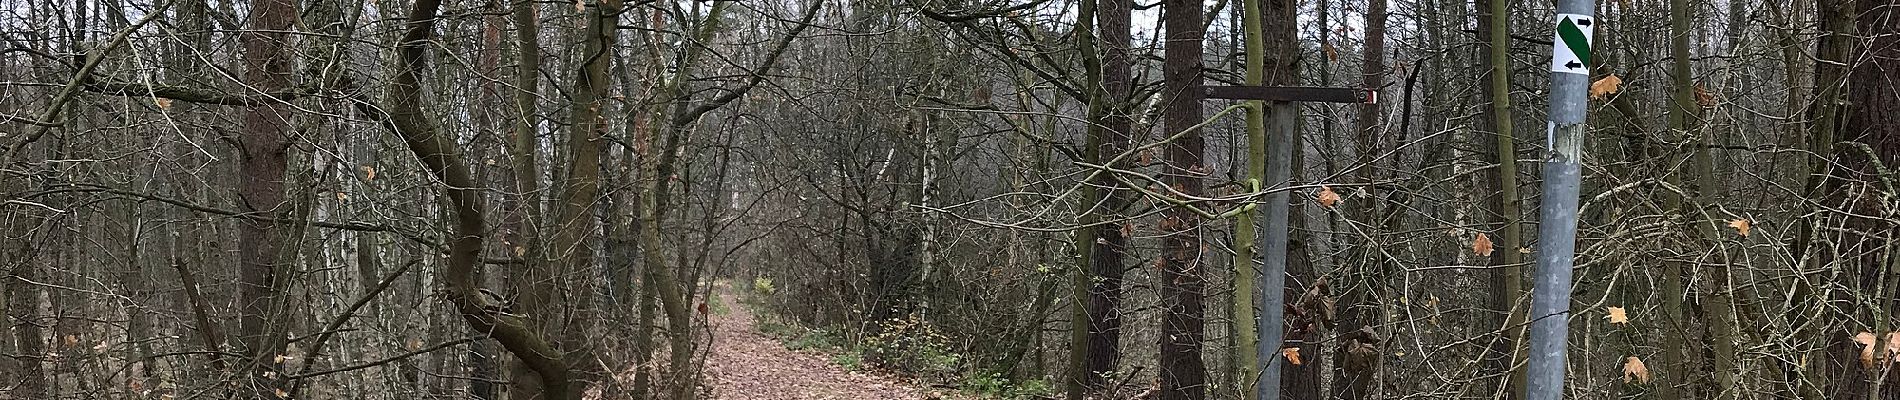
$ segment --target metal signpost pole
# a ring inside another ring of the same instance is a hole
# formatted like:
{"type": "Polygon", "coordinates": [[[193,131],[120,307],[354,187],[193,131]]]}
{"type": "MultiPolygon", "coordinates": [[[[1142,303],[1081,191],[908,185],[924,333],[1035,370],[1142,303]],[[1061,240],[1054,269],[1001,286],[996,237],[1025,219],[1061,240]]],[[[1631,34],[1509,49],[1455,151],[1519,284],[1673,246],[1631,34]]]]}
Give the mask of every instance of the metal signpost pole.
{"type": "Polygon", "coordinates": [[[1556,26],[1550,67],[1552,73],[1547,148],[1543,164],[1543,176],[1534,289],[1530,312],[1531,324],[1527,377],[1527,398],[1531,400],[1560,400],[1563,396],[1569,310],[1575,246],[1581,167],[1582,139],[1586,129],[1587,93],[1594,21],[1592,0],[1558,0],[1556,26]]]}

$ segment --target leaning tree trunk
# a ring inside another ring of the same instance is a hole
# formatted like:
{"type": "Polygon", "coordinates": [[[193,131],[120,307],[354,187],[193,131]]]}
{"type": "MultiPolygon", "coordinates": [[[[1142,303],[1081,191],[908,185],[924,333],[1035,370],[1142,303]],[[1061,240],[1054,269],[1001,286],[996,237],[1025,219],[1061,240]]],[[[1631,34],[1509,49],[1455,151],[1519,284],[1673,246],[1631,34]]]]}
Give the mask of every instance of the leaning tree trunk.
{"type": "Polygon", "coordinates": [[[445,217],[454,229],[449,235],[449,256],[441,276],[446,297],[473,331],[487,334],[522,361],[543,385],[541,398],[551,400],[577,400],[579,390],[572,390],[567,363],[548,341],[518,316],[504,313],[499,304],[489,304],[479,296],[475,270],[480,266],[486,223],[481,204],[483,188],[473,177],[452,136],[438,131],[422,109],[420,77],[441,0],[417,0],[406,22],[406,31],[397,46],[399,60],[390,82],[387,127],[402,137],[407,146],[431,174],[442,181],[442,196],[451,210],[445,217]]]}

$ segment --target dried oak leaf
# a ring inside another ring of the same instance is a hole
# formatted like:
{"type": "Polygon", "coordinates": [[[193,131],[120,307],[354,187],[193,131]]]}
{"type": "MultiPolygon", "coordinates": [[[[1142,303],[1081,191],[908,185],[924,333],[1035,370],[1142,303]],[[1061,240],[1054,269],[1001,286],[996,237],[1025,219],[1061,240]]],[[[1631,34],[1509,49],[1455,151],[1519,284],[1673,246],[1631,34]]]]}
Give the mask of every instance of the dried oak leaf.
{"type": "Polygon", "coordinates": [[[1288,361],[1291,365],[1302,365],[1303,363],[1298,347],[1288,347],[1282,349],[1281,353],[1288,361]]]}
{"type": "Polygon", "coordinates": [[[1488,257],[1492,255],[1494,251],[1494,246],[1492,242],[1485,233],[1480,232],[1472,242],[1471,248],[1473,252],[1479,256],[1488,257]]]}
{"type": "Polygon", "coordinates": [[[1888,336],[1887,349],[1893,356],[1894,362],[1900,362],[1900,332],[1890,332],[1888,336]]]}
{"type": "Polygon", "coordinates": [[[1629,320],[1626,309],[1622,307],[1607,307],[1607,318],[1611,324],[1628,324],[1629,320]]]}
{"type": "Polygon", "coordinates": [[[1337,202],[1341,200],[1341,196],[1330,188],[1323,186],[1321,191],[1316,196],[1316,200],[1324,207],[1333,207],[1337,202]]]}
{"type": "Polygon", "coordinates": [[[1694,95],[1699,106],[1703,108],[1712,108],[1716,106],[1718,98],[1699,83],[1694,87],[1694,95]]]}
{"type": "Polygon", "coordinates": [[[1874,359],[1876,338],[1874,334],[1870,332],[1861,332],[1853,337],[1853,341],[1864,346],[1860,356],[1860,360],[1865,368],[1872,368],[1874,364],[1874,359]]]}
{"type": "Polygon", "coordinates": [[[1623,366],[1623,381],[1628,384],[1633,380],[1638,383],[1647,383],[1652,378],[1646,366],[1640,359],[1634,356],[1629,356],[1623,366]]]}
{"type": "Polygon", "coordinates": [[[1735,219],[1728,222],[1728,226],[1734,228],[1741,236],[1746,237],[1748,236],[1751,228],[1751,222],[1747,219],[1735,219]]]}
{"type": "Polygon", "coordinates": [[[1592,100],[1600,100],[1607,96],[1618,92],[1623,82],[1621,78],[1614,74],[1610,74],[1597,80],[1590,85],[1588,90],[1589,96],[1592,100]]]}

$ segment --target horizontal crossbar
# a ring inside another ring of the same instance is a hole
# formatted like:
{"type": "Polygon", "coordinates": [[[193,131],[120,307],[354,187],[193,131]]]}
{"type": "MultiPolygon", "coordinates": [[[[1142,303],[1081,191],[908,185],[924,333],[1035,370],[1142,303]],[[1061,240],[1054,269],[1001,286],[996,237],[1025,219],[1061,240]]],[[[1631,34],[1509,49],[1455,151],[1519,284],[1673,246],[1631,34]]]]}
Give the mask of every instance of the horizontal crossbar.
{"type": "Polygon", "coordinates": [[[1205,97],[1212,99],[1261,100],[1268,101],[1305,102],[1350,103],[1370,104],[1376,102],[1376,92],[1368,89],[1360,88],[1326,87],[1253,86],[1203,86],[1205,97]]]}

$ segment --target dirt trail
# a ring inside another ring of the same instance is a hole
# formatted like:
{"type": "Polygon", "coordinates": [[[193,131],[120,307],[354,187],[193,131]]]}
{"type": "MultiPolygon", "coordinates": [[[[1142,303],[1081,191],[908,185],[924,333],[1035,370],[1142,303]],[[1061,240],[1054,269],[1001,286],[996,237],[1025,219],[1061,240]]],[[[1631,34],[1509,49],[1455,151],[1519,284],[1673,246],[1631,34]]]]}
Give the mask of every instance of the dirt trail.
{"type": "Polygon", "coordinates": [[[753,315],[728,290],[717,290],[720,301],[727,305],[727,312],[710,317],[713,336],[712,350],[705,372],[705,382],[712,388],[712,398],[724,400],[776,399],[843,400],[865,399],[870,400],[891,399],[914,400],[941,399],[940,395],[931,390],[893,378],[864,372],[848,371],[829,362],[826,355],[791,351],[774,339],[759,332],[753,315]]]}

